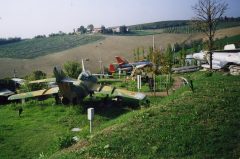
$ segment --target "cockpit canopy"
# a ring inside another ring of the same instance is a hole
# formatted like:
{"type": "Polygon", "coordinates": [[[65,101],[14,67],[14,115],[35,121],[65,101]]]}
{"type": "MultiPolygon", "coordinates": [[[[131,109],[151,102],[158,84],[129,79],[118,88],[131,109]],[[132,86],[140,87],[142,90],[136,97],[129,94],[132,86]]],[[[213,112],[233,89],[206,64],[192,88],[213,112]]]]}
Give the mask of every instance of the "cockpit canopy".
{"type": "Polygon", "coordinates": [[[92,83],[97,83],[97,78],[94,76],[88,71],[84,71],[79,75],[78,80],[85,81],[94,82],[92,83]]]}

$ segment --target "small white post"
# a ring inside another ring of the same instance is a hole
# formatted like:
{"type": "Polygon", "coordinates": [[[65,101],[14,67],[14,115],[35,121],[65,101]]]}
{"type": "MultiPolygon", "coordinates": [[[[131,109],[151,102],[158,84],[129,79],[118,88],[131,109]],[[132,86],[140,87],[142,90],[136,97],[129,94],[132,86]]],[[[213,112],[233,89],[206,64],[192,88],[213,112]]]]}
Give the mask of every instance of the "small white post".
{"type": "Polygon", "coordinates": [[[137,75],[137,86],[139,92],[141,88],[141,75],[137,75]]]}
{"type": "Polygon", "coordinates": [[[88,108],[88,119],[90,122],[90,133],[92,133],[92,128],[93,126],[92,122],[94,118],[94,108],[88,108]]]}
{"type": "Polygon", "coordinates": [[[119,79],[120,79],[121,73],[121,69],[118,70],[119,79]]]}
{"type": "Polygon", "coordinates": [[[22,100],[21,98],[21,103],[24,104],[25,104],[25,98],[23,98],[22,100]]]}

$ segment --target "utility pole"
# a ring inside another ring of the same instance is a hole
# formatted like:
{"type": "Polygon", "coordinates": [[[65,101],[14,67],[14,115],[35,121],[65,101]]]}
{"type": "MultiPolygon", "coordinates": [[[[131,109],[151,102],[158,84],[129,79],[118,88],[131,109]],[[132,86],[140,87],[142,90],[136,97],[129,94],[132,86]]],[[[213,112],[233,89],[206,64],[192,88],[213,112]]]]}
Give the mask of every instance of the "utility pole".
{"type": "Polygon", "coordinates": [[[153,51],[155,48],[155,36],[153,34],[153,51]]]}
{"type": "Polygon", "coordinates": [[[16,78],[16,70],[14,68],[14,78],[16,78]]]}
{"type": "MultiPolygon", "coordinates": [[[[103,74],[104,74],[104,70],[102,64],[103,60],[102,62],[102,56],[100,50],[101,49],[98,49],[99,53],[99,59],[100,69],[100,73],[103,74]]],[[[102,44],[100,41],[99,45],[95,46],[97,47],[100,47],[102,44]]]]}

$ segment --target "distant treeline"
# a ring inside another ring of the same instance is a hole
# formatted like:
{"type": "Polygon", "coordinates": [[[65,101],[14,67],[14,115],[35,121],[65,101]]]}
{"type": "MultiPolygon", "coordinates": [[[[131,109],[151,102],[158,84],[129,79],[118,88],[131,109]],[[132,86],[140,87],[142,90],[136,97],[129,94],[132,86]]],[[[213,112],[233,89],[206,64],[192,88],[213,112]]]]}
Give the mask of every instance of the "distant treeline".
{"type": "MultiPolygon", "coordinates": [[[[190,40],[192,41],[185,43],[187,42],[179,43],[175,43],[173,47],[174,47],[174,51],[177,52],[181,51],[183,49],[190,51],[187,53],[198,52],[202,50],[207,50],[207,45],[208,45],[207,41],[203,41],[203,39],[198,39],[196,40],[190,40]]],[[[240,48],[240,35],[235,35],[230,37],[226,36],[223,38],[218,38],[214,40],[214,44],[213,49],[216,50],[223,50],[225,45],[230,44],[235,44],[236,48],[240,48]]]]}
{"type": "MultiPolygon", "coordinates": [[[[174,30],[174,28],[180,27],[190,29],[187,27],[185,27],[190,25],[192,21],[190,20],[174,20],[172,21],[163,21],[151,23],[140,24],[136,25],[128,26],[130,30],[140,30],[157,29],[163,29],[170,28],[170,31],[174,30]]],[[[240,17],[235,17],[237,18],[231,17],[225,17],[227,16],[220,18],[219,21],[221,26],[223,25],[227,27],[228,26],[227,23],[230,22],[240,22],[240,17]]],[[[236,24],[239,25],[239,24],[240,23],[236,24]]]]}
{"type": "Polygon", "coordinates": [[[189,22],[189,20],[175,20],[173,21],[163,21],[151,23],[140,24],[136,25],[129,26],[129,29],[132,30],[140,30],[155,29],[161,29],[170,27],[179,26],[183,26],[188,24],[189,22]]]}
{"type": "Polygon", "coordinates": [[[20,37],[16,37],[12,38],[0,38],[0,45],[2,45],[12,43],[18,42],[22,40],[20,37]]]}

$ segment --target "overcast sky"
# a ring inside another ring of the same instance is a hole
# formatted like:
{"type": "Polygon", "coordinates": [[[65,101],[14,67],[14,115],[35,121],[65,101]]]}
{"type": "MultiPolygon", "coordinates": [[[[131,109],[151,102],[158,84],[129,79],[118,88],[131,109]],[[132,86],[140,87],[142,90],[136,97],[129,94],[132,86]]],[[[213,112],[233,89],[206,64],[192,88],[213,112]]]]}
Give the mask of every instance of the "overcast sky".
{"type": "MultiPolygon", "coordinates": [[[[73,28],[77,28],[81,25],[87,26],[88,24],[92,24],[96,27],[103,25],[107,27],[112,26],[137,24],[165,20],[175,20],[190,19],[194,16],[191,8],[198,0],[0,0],[0,37],[14,37],[16,36],[26,38],[41,34],[47,34],[60,31],[68,32],[72,32],[73,28]]],[[[240,16],[240,0],[225,0],[229,5],[226,15],[235,17],[240,16]]]]}

